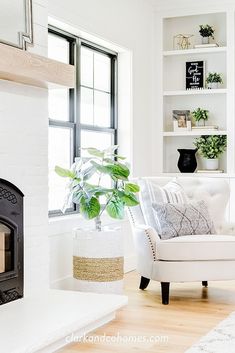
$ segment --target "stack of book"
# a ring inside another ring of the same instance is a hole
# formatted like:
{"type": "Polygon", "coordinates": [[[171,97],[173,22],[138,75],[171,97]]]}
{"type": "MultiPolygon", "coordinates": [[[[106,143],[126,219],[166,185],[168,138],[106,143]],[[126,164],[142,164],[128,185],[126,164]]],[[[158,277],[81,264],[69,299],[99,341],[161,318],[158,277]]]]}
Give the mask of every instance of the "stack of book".
{"type": "Polygon", "coordinates": [[[209,170],[205,169],[201,170],[200,169],[195,172],[200,173],[211,174],[224,173],[224,170],[219,169],[217,170],[209,170]]]}
{"type": "Polygon", "coordinates": [[[218,47],[220,46],[216,43],[212,43],[214,44],[199,44],[194,46],[195,49],[204,48],[213,48],[218,47]]]}
{"type": "Polygon", "coordinates": [[[219,128],[218,126],[214,125],[204,125],[206,126],[202,125],[204,126],[192,126],[192,130],[218,130],[219,128]]]}

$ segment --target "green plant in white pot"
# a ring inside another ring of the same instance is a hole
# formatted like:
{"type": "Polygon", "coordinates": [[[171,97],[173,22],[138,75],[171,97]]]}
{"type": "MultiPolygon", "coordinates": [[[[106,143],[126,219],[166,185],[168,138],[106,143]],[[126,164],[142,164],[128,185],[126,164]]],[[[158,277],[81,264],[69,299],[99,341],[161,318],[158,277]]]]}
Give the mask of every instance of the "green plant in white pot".
{"type": "Polygon", "coordinates": [[[208,120],[209,116],[209,111],[201,108],[200,107],[198,108],[191,113],[192,115],[192,117],[198,126],[202,121],[203,125],[204,126],[205,126],[205,122],[208,120]]]}
{"type": "Polygon", "coordinates": [[[120,292],[122,286],[123,270],[123,262],[122,233],[120,229],[101,226],[101,217],[105,212],[112,218],[119,220],[124,218],[125,214],[125,206],[129,207],[137,205],[138,201],[135,194],[139,191],[139,186],[129,182],[128,178],[130,173],[128,165],[122,160],[126,159],[114,153],[119,146],[112,146],[104,150],[99,150],[93,147],[85,149],[90,156],[86,158],[77,158],[70,170],[56,166],[55,170],[58,175],[69,179],[68,195],[64,209],[71,206],[72,202],[79,205],[80,212],[83,217],[88,220],[95,220],[95,229],[90,229],[86,230],[80,229],[75,230],[74,249],[73,266],[74,278],[77,279],[76,284],[77,289],[88,291],[103,292],[120,292]]]}
{"type": "Polygon", "coordinates": [[[199,154],[204,158],[204,163],[205,169],[210,170],[217,170],[219,167],[219,157],[225,152],[227,145],[227,136],[225,135],[209,135],[205,136],[202,136],[196,139],[194,143],[194,144],[198,150],[199,154]]]}
{"type": "Polygon", "coordinates": [[[223,83],[222,76],[220,73],[213,72],[209,72],[206,79],[207,87],[210,89],[215,89],[219,88],[219,86],[223,83]]]}
{"type": "Polygon", "coordinates": [[[202,44],[209,44],[209,42],[210,36],[213,40],[214,38],[214,31],[213,27],[207,24],[205,25],[200,25],[199,28],[199,32],[202,38],[202,44]]]}

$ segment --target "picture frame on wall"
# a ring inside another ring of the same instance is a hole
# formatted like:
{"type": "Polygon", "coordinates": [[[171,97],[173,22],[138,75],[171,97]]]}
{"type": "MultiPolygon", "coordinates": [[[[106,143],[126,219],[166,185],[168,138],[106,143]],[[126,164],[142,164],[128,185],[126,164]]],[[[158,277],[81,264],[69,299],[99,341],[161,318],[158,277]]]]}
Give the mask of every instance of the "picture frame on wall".
{"type": "Polygon", "coordinates": [[[197,89],[203,89],[205,86],[205,62],[200,60],[201,61],[192,61],[186,62],[186,80],[185,82],[186,86],[186,90],[197,89]]]}
{"type": "Polygon", "coordinates": [[[190,115],[190,110],[173,110],[173,130],[176,131],[191,131],[191,125],[192,127],[190,115]]]}

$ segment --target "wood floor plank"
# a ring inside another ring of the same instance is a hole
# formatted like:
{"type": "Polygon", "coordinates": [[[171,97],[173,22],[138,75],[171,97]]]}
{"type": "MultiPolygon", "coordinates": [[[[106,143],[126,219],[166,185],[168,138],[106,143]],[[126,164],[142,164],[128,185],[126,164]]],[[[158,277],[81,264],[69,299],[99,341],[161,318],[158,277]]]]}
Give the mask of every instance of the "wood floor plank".
{"type": "Polygon", "coordinates": [[[129,298],[129,304],[117,313],[116,319],[110,323],[98,329],[90,335],[109,336],[145,336],[148,338],[151,336],[167,336],[168,342],[117,342],[105,343],[101,342],[97,343],[74,343],[59,351],[61,353],[73,353],[77,352],[94,353],[103,353],[112,352],[117,353],[126,352],[130,353],[134,352],[157,353],[182,353],[217,324],[235,310],[235,281],[217,282],[209,282],[209,288],[202,287],[200,283],[180,283],[171,285],[171,292],[170,303],[167,307],[161,304],[160,289],[159,283],[152,281],[146,290],[142,291],[138,289],[139,281],[139,275],[134,272],[131,272],[125,275],[125,293],[129,298]]]}

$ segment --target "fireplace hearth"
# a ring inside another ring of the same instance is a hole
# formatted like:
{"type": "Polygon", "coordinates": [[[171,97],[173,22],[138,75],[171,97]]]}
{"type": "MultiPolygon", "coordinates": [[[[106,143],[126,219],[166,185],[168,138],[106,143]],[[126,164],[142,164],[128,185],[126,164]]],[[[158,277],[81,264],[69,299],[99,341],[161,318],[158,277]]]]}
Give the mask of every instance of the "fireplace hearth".
{"type": "Polygon", "coordinates": [[[23,199],[24,195],[15,185],[3,179],[0,179],[0,305],[4,304],[23,297],[23,199]]]}

